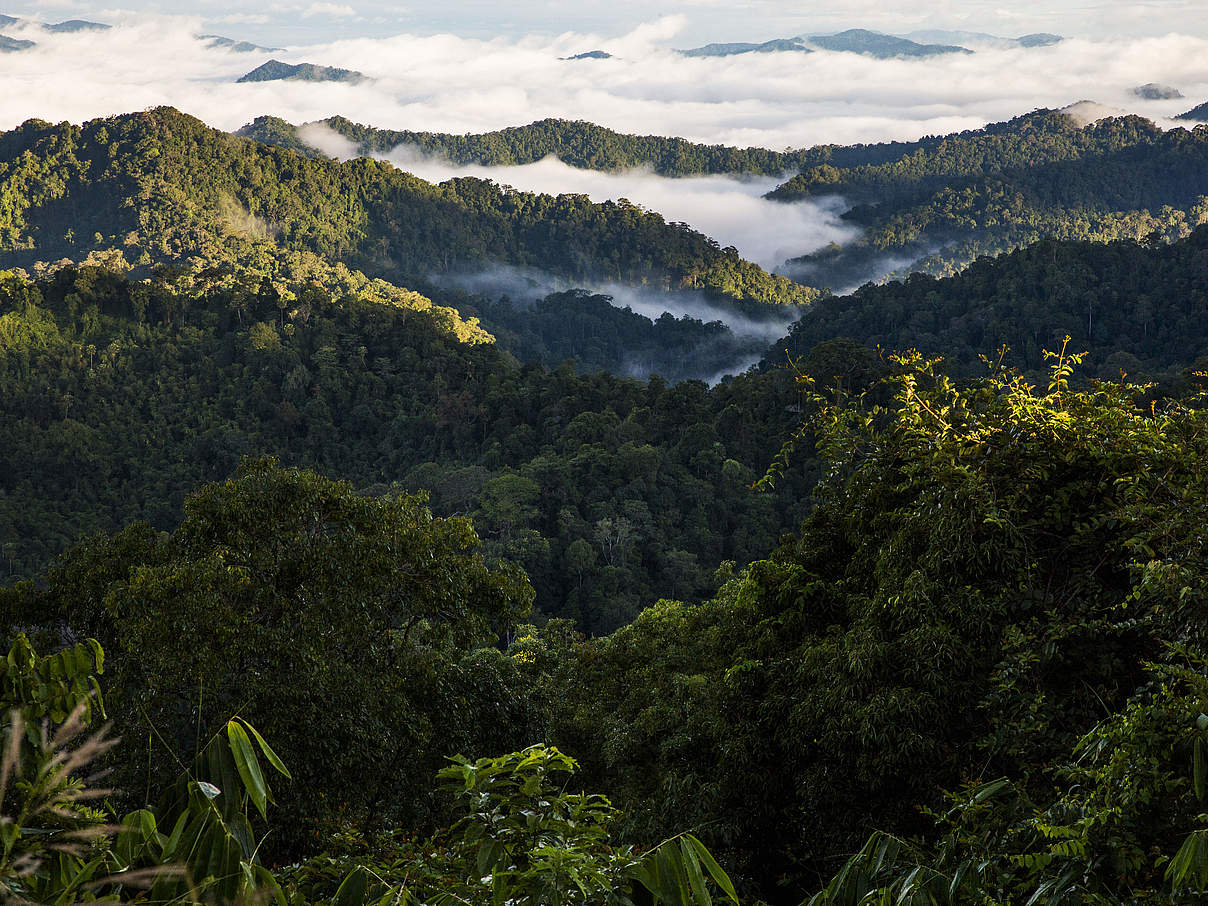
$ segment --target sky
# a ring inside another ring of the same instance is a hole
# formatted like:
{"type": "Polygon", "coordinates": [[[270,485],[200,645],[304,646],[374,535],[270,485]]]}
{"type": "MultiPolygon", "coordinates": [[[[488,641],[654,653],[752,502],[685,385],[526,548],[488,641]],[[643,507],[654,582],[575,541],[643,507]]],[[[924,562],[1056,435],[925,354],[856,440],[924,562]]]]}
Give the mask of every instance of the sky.
{"type": "Polygon", "coordinates": [[[96,3],[83,0],[44,0],[10,4],[7,13],[53,20],[67,18],[113,19],[128,14],[201,14],[208,29],[239,29],[243,38],[267,44],[314,44],[347,37],[384,37],[404,31],[422,35],[447,33],[480,38],[573,33],[622,34],[651,19],[679,13],[688,20],[681,37],[689,43],[728,40],[757,41],[797,34],[839,30],[856,26],[888,31],[907,31],[920,28],[952,28],[1014,35],[1042,31],[1096,38],[1124,35],[1153,36],[1175,31],[1205,34],[1208,29],[1208,5],[1199,0],[1085,0],[1081,2],[1037,2],[1033,0],[848,0],[841,2],[789,0],[700,0],[654,3],[643,0],[530,0],[508,3],[485,0],[305,0],[250,4],[219,0],[194,0],[190,2],[96,3]]]}

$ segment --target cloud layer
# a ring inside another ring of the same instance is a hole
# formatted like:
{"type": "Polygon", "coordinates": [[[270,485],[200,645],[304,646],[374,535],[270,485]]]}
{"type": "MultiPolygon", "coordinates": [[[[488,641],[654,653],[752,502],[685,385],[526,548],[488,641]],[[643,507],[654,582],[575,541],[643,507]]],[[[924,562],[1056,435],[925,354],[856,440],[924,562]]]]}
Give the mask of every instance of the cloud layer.
{"type": "MultiPolygon", "coordinates": [[[[755,54],[726,58],[684,58],[671,51],[686,22],[680,17],[663,18],[619,35],[569,33],[554,37],[478,40],[445,35],[354,39],[288,49],[272,55],[287,62],[308,62],[357,70],[373,79],[360,86],[284,82],[235,85],[234,80],[271,56],[213,48],[192,36],[213,29],[197,18],[118,14],[112,31],[57,35],[9,30],[10,36],[36,39],[36,49],[0,56],[0,127],[9,128],[32,116],[75,120],[171,103],[222,129],[234,129],[260,114],[274,114],[296,122],[338,114],[385,128],[462,132],[495,129],[549,116],[586,119],[623,131],[681,136],[698,141],[782,148],[816,144],[905,139],[977,127],[1042,106],[1060,107],[1085,98],[1152,116],[1169,116],[1208,98],[1208,40],[1186,36],[1101,40],[1071,40],[1049,48],[997,50],[919,60],[877,60],[843,53],[755,54]],[[1187,101],[1143,101],[1131,89],[1152,81],[1181,88],[1187,101]],[[596,48],[615,54],[613,59],[564,62],[560,58],[596,48]]],[[[345,4],[317,3],[312,8],[343,11],[345,4]]],[[[233,23],[231,37],[245,37],[233,23]]]]}

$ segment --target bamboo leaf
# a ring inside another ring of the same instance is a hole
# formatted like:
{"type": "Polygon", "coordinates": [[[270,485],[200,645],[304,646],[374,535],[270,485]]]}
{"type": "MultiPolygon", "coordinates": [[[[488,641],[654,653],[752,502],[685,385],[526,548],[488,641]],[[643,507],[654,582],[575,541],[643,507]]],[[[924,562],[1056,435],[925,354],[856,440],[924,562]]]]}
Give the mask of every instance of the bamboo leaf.
{"type": "Polygon", "coordinates": [[[268,797],[268,789],[249,737],[240,724],[233,720],[228,723],[227,729],[230,746],[236,766],[245,788],[262,817],[266,817],[266,809],[268,797]]]}
{"type": "Polygon", "coordinates": [[[701,841],[691,834],[688,834],[684,837],[692,847],[701,863],[714,881],[734,904],[738,904],[739,900],[733,884],[729,877],[701,841]]]}
{"type": "Polygon", "coordinates": [[[293,780],[292,775],[286,766],[264,738],[251,723],[241,718],[237,718],[242,724],[255,738],[261,750],[271,765],[280,773],[288,779],[293,780]]]}
{"type": "Polygon", "coordinates": [[[1193,768],[1194,790],[1197,800],[1202,802],[1205,797],[1205,781],[1208,774],[1208,759],[1205,752],[1205,743],[1203,738],[1196,738],[1193,749],[1193,768]]]}
{"type": "Polygon", "coordinates": [[[680,845],[682,860],[696,906],[712,906],[712,901],[707,889],[704,875],[701,868],[700,863],[691,846],[686,839],[681,838],[680,845]]]}

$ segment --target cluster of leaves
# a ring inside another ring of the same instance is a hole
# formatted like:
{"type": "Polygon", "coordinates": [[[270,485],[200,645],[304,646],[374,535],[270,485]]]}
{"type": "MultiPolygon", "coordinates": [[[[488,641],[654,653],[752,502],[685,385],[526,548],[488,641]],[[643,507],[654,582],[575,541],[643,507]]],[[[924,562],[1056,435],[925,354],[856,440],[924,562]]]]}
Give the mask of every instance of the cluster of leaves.
{"type": "Polygon", "coordinates": [[[1208,757],[1208,677],[1204,655],[1188,649],[1171,648],[1162,663],[1150,665],[1150,682],[1121,709],[1095,726],[1050,771],[1055,784],[1039,802],[1009,778],[973,781],[948,796],[945,809],[927,813],[936,823],[927,836],[908,840],[878,831],[809,902],[810,906],[845,906],[881,902],[938,904],[1031,902],[1045,904],[1087,903],[1102,906],[1201,903],[1208,892],[1208,816],[1204,814],[1208,757]]]}
{"type": "Polygon", "coordinates": [[[607,904],[611,906],[712,906],[714,886],[734,906],[740,902],[731,880],[702,843],[687,832],[644,850],[610,841],[610,827],[618,815],[605,796],[567,790],[578,763],[555,748],[541,743],[507,755],[473,760],[458,755],[437,775],[443,788],[454,796],[461,818],[423,843],[401,840],[392,847],[375,847],[372,862],[359,855],[317,857],[289,872],[289,880],[308,898],[330,894],[335,880],[343,878],[331,899],[336,906],[414,904],[490,906],[509,902],[534,906],[571,906],[575,904],[607,904]]]}
{"type": "Polygon", "coordinates": [[[0,687],[0,703],[6,714],[0,733],[4,748],[0,768],[0,899],[19,904],[138,901],[150,904],[235,902],[274,897],[284,906],[284,896],[273,874],[258,861],[259,843],[248,814],[252,805],[263,819],[272,796],[260,758],[288,779],[290,772],[251,724],[235,717],[201,749],[194,761],[166,791],[162,802],[118,816],[105,799],[111,792],[94,785],[107,752],[117,744],[94,721],[106,715],[96,677],[103,669],[103,648],[91,639],[48,656],[39,656],[25,635],[18,635],[9,650],[0,687]]]}
{"type": "Polygon", "coordinates": [[[252,817],[266,818],[274,799],[262,761],[287,780],[294,779],[280,758],[251,723],[239,717],[227,721],[174,783],[167,786],[160,802],[117,817],[108,804],[90,805],[111,794],[87,775],[115,744],[102,729],[79,741],[103,708],[95,674],[103,669],[103,650],[94,639],[41,658],[23,634],[12,644],[0,684],[0,704],[8,709],[0,738],[4,745],[0,768],[0,896],[6,903],[39,904],[91,902],[164,904],[301,903],[328,899],[337,906],[522,903],[537,906],[608,903],[617,906],[713,906],[712,884],[735,906],[739,900],[729,877],[699,840],[687,833],[644,851],[609,844],[608,827],[616,813],[603,795],[568,793],[557,777],[575,773],[576,763],[555,748],[540,744],[508,755],[474,761],[458,755],[437,777],[455,793],[464,816],[421,846],[375,846],[376,863],[321,856],[276,875],[262,864],[252,817]]]}

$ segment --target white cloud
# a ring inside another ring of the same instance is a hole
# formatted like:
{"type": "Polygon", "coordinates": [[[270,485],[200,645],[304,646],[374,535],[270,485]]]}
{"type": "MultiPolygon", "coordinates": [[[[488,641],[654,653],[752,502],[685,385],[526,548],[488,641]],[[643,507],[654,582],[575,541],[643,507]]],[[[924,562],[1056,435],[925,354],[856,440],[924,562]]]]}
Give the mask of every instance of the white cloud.
{"type": "MultiPolygon", "coordinates": [[[[733,245],[745,257],[770,270],[791,257],[814,251],[833,241],[843,243],[855,238],[859,232],[838,220],[846,206],[841,199],[831,198],[791,205],[768,201],[761,197],[783,180],[772,177],[745,179],[717,176],[667,179],[642,169],[610,173],[573,168],[552,157],[529,165],[500,167],[454,166],[403,147],[385,156],[392,164],[434,183],[456,176],[472,175],[525,191],[555,194],[583,194],[598,202],[625,199],[663,215],[668,222],[684,222],[717,240],[723,246],[733,245]]],[[[349,144],[339,136],[325,140],[310,132],[305,138],[333,156],[348,157],[349,144]]]]}
{"type": "Polygon", "coordinates": [[[317,16],[340,17],[351,17],[356,15],[356,10],[350,6],[325,2],[314,2],[304,9],[301,15],[305,18],[317,16]]]}
{"type": "Polygon", "coordinates": [[[217,23],[230,24],[265,24],[271,21],[269,16],[262,14],[232,13],[210,20],[217,23]]]}
{"type": "MultiPolygon", "coordinates": [[[[310,62],[359,70],[374,80],[360,86],[287,82],[237,86],[235,79],[268,58],[264,55],[217,52],[197,43],[191,36],[205,29],[201,19],[127,14],[113,31],[40,36],[35,50],[0,56],[0,128],[10,128],[31,116],[77,121],[157,103],[172,104],[220,128],[233,129],[265,112],[299,123],[335,114],[386,128],[460,132],[496,129],[550,116],[589,120],[626,132],[678,135],[697,141],[782,148],[816,144],[903,139],[981,126],[1043,106],[1060,107],[1085,98],[1151,116],[1168,116],[1208,98],[1208,40],[1181,35],[1097,41],[1074,39],[1053,47],[1024,50],[989,50],[917,61],[872,59],[850,54],[756,54],[717,59],[684,59],[658,43],[683,23],[666,18],[619,35],[582,33],[476,40],[447,35],[349,39],[291,49],[274,55],[290,62],[310,62]],[[1140,101],[1130,89],[1151,81],[1180,87],[1187,101],[1140,101]],[[596,48],[615,54],[611,60],[563,62],[560,58],[596,48]]],[[[227,23],[249,22],[264,13],[226,12],[227,23]]]]}

